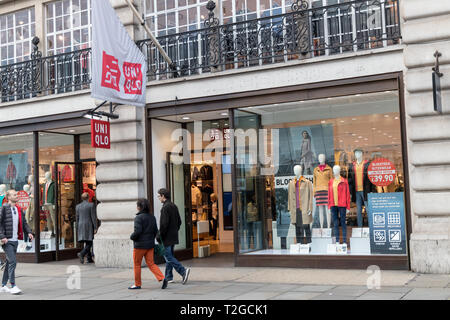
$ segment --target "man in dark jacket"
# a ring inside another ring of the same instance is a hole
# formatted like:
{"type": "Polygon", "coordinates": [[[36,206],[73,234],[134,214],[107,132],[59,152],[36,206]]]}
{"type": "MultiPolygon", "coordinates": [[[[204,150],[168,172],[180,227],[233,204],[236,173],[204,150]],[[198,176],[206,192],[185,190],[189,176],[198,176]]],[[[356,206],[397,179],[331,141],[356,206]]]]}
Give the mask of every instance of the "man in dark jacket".
{"type": "Polygon", "coordinates": [[[165,248],[165,253],[164,257],[166,261],[165,277],[168,282],[173,282],[173,267],[182,277],[182,283],[185,284],[189,278],[190,269],[183,266],[174,256],[174,245],[179,243],[178,240],[178,232],[181,225],[181,220],[177,206],[170,201],[170,191],[163,188],[158,191],[158,198],[163,204],[160,217],[160,238],[165,248]]]}
{"type": "Polygon", "coordinates": [[[15,284],[16,255],[18,246],[18,240],[24,240],[28,238],[32,241],[34,237],[31,229],[28,225],[25,218],[25,214],[16,204],[18,200],[17,192],[14,190],[9,190],[7,193],[8,204],[4,205],[1,209],[0,216],[0,237],[3,249],[6,255],[6,260],[7,260],[3,276],[0,292],[8,292],[12,294],[20,294],[21,291],[15,284]],[[11,290],[7,286],[8,279],[11,285],[11,290]]]}
{"type": "Polygon", "coordinates": [[[84,258],[86,255],[88,259],[88,263],[94,262],[92,258],[91,252],[94,236],[96,232],[97,226],[97,220],[96,211],[95,207],[93,203],[88,202],[89,198],[89,193],[83,193],[81,197],[83,202],[76,206],[77,235],[77,241],[84,243],[84,247],[82,251],[77,254],[80,259],[81,264],[84,264],[84,258]]]}

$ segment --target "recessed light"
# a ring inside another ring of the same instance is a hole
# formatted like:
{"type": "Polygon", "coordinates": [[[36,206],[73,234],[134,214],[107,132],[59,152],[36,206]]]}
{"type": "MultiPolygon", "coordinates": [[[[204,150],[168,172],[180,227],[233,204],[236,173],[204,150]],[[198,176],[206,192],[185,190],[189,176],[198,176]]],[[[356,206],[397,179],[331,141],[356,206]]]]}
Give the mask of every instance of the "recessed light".
{"type": "Polygon", "coordinates": [[[228,123],[225,123],[224,126],[228,126],[228,123]]]}
{"type": "Polygon", "coordinates": [[[256,120],[252,118],[250,119],[248,120],[250,121],[254,121],[256,120]]]}
{"type": "Polygon", "coordinates": [[[358,143],[359,141],[360,140],[355,140],[355,143],[358,143]]]}
{"type": "Polygon", "coordinates": [[[388,115],[384,115],[385,118],[388,118],[390,116],[388,115]]]}
{"type": "Polygon", "coordinates": [[[354,133],[352,133],[352,136],[356,136],[356,134],[354,133]]]}
{"type": "Polygon", "coordinates": [[[186,116],[181,118],[184,120],[188,120],[191,118],[186,116]]]}
{"type": "Polygon", "coordinates": [[[397,120],[400,118],[398,117],[393,118],[396,120],[397,120]]]}
{"type": "Polygon", "coordinates": [[[392,138],[392,136],[387,136],[390,138],[392,138]]]}
{"type": "Polygon", "coordinates": [[[364,138],[365,141],[368,141],[368,138],[364,138]]]}
{"type": "Polygon", "coordinates": [[[323,124],[327,122],[324,120],[321,121],[322,125],[323,124]]]}
{"type": "Polygon", "coordinates": [[[217,122],[213,122],[212,125],[218,125],[218,123],[217,122]]]}
{"type": "Polygon", "coordinates": [[[361,139],[364,137],[360,136],[357,138],[361,139]]]}
{"type": "Polygon", "coordinates": [[[352,118],[352,121],[358,120],[356,118],[352,118]]]}
{"type": "Polygon", "coordinates": [[[376,128],[372,128],[372,130],[376,130],[376,128]]]}
{"type": "Polygon", "coordinates": [[[340,143],[343,143],[343,140],[340,140],[340,143]]]}
{"type": "Polygon", "coordinates": [[[362,95],[361,94],[357,94],[354,96],[358,97],[362,95]]]}
{"type": "Polygon", "coordinates": [[[224,112],[220,114],[223,116],[228,116],[228,112],[224,112]]]}
{"type": "Polygon", "coordinates": [[[383,133],[383,135],[387,135],[387,133],[383,133]]]}
{"type": "Polygon", "coordinates": [[[342,123],[346,122],[344,120],[340,120],[341,124],[342,123]]]}
{"type": "Polygon", "coordinates": [[[69,132],[72,133],[76,131],[74,129],[70,129],[69,132]]]}

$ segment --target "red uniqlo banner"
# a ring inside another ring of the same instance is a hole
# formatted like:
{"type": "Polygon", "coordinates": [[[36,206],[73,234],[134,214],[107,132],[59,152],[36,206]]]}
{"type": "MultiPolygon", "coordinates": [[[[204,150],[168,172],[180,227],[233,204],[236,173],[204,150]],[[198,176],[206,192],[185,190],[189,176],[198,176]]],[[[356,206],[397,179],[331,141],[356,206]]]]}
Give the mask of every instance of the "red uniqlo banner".
{"type": "Polygon", "coordinates": [[[17,206],[22,209],[23,212],[26,212],[27,208],[28,209],[30,201],[30,198],[27,192],[23,191],[18,191],[17,193],[18,199],[17,206]]]}
{"type": "Polygon", "coordinates": [[[374,185],[379,186],[387,186],[394,182],[396,173],[395,165],[389,160],[384,158],[380,158],[371,162],[368,168],[368,175],[369,179],[374,185]]]}
{"type": "Polygon", "coordinates": [[[106,121],[96,120],[92,119],[91,122],[91,146],[95,148],[99,148],[110,149],[110,123],[106,121]]]}

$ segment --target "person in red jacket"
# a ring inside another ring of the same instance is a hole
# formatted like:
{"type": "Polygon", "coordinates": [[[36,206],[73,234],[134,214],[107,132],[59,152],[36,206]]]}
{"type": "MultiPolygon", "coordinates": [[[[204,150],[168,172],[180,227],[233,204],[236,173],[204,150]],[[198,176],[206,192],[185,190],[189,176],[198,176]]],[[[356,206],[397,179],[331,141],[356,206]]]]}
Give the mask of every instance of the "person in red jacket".
{"type": "Polygon", "coordinates": [[[328,206],[330,209],[333,221],[336,240],[336,244],[340,242],[339,227],[339,220],[342,227],[343,233],[343,243],[347,243],[347,239],[346,216],[347,210],[350,210],[350,193],[348,181],[340,175],[341,168],[337,164],[333,168],[333,172],[334,178],[329,181],[328,188],[328,192],[329,196],[328,201],[328,206]]]}

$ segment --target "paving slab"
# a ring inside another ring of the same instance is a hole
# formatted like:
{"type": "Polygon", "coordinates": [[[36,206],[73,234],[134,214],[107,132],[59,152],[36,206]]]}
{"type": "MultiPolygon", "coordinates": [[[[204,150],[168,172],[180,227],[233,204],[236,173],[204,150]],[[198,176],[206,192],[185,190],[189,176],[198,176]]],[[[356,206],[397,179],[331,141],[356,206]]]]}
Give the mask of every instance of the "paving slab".
{"type": "Polygon", "coordinates": [[[273,298],[275,300],[309,300],[321,295],[321,293],[319,292],[300,292],[294,291],[296,292],[286,292],[279,295],[273,298]]]}
{"type": "Polygon", "coordinates": [[[336,287],[334,286],[315,285],[301,285],[303,286],[299,286],[293,291],[311,292],[326,292],[336,287]]]}
{"type": "Polygon", "coordinates": [[[317,296],[311,299],[312,300],[354,300],[358,297],[352,296],[340,295],[327,293],[323,293],[323,294],[317,296]]]}
{"type": "Polygon", "coordinates": [[[400,300],[407,293],[403,293],[383,292],[374,292],[370,291],[357,298],[356,300],[400,300]]]}
{"type": "Polygon", "coordinates": [[[336,295],[349,296],[358,297],[365,293],[369,290],[367,287],[361,286],[338,286],[326,292],[327,293],[333,293],[331,294],[336,295]]]}
{"type": "Polygon", "coordinates": [[[403,297],[402,300],[448,300],[450,297],[450,289],[448,288],[413,288],[410,292],[403,297]]]}
{"type": "Polygon", "coordinates": [[[230,299],[231,300],[268,300],[273,298],[281,294],[281,292],[276,292],[272,291],[270,292],[259,292],[251,291],[253,292],[248,292],[237,296],[230,299]]]}

